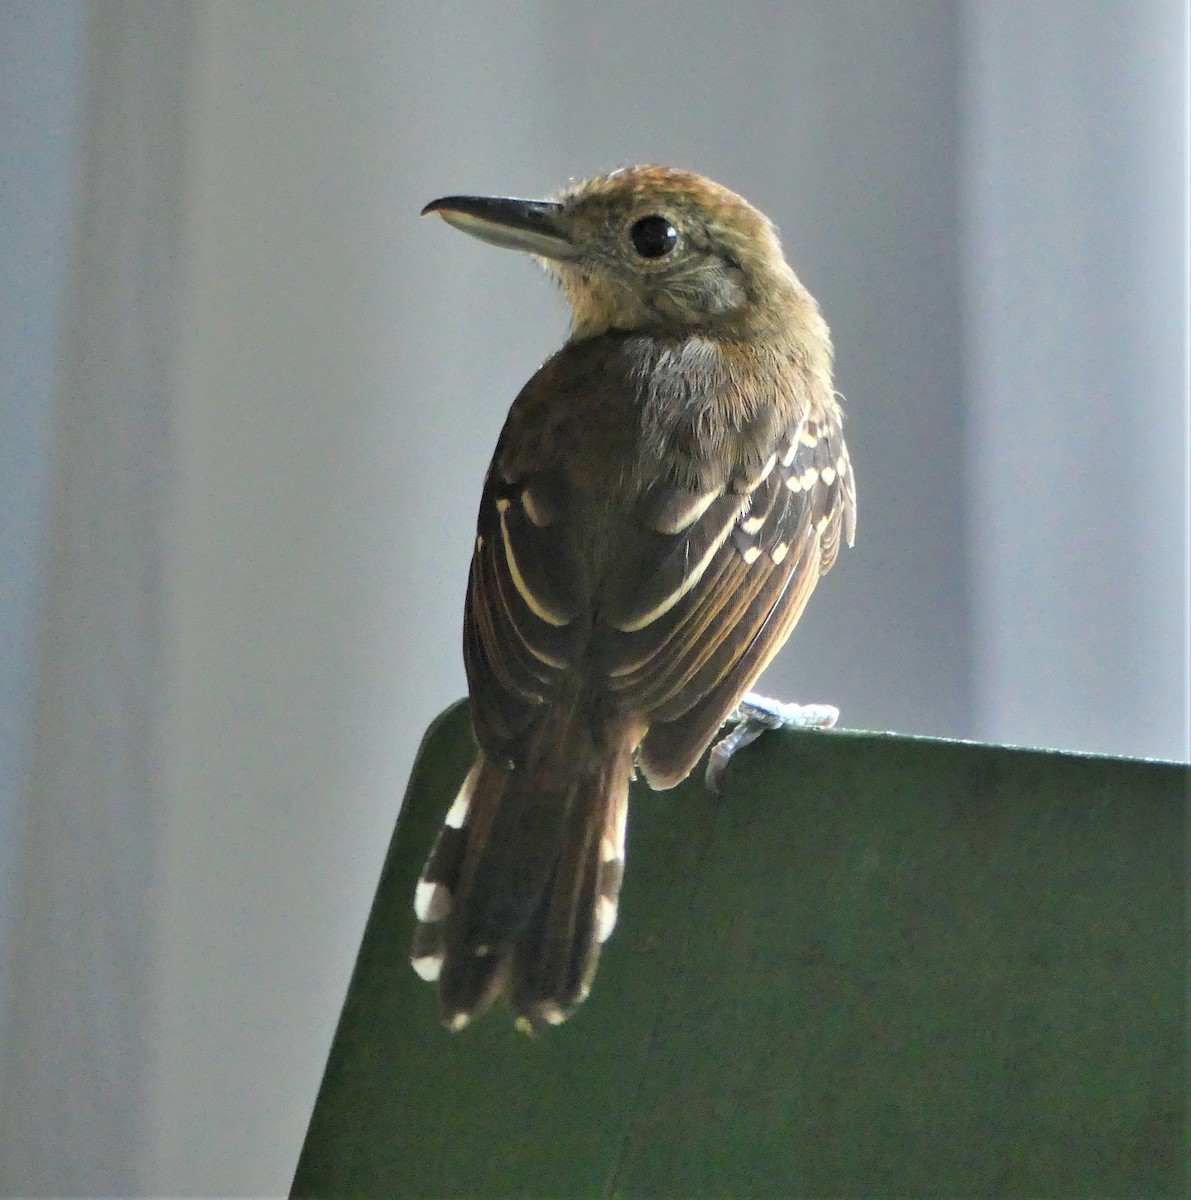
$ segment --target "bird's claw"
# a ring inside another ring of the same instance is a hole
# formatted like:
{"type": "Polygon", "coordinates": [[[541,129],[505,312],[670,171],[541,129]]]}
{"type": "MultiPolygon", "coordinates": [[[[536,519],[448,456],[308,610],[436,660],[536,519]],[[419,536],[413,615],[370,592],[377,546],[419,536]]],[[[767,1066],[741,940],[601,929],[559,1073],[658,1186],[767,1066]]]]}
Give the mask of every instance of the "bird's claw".
{"type": "Polygon", "coordinates": [[[824,704],[801,705],[779,701],[753,693],[745,695],[726,723],[734,727],[711,750],[705,775],[706,784],[715,794],[720,792],[719,781],[732,756],[739,750],[755,741],[765,731],[782,727],[803,728],[831,728],[839,718],[839,708],[824,704]]]}

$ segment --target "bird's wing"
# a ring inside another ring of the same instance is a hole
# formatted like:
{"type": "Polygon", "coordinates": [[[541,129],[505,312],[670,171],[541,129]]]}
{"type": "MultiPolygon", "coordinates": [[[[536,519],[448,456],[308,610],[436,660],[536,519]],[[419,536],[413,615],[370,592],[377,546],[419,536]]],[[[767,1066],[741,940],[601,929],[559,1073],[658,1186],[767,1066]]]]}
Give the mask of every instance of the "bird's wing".
{"type": "Polygon", "coordinates": [[[581,593],[567,509],[569,496],[563,480],[547,468],[512,478],[501,472],[499,447],[483,491],[465,609],[464,650],[473,725],[479,743],[494,761],[503,763],[516,758],[520,743],[575,661],[590,623],[581,593]]]}
{"type": "Polygon", "coordinates": [[[834,562],[842,535],[852,541],[856,502],[850,464],[837,417],[833,412],[786,431],[769,459],[754,474],[733,476],[720,490],[699,494],[667,484],[657,485],[641,498],[635,526],[627,535],[623,560],[602,601],[594,646],[614,706],[643,714],[650,727],[640,749],[640,764],[654,786],[672,786],[687,775],[717,730],[791,632],[819,578],[834,562]]]}

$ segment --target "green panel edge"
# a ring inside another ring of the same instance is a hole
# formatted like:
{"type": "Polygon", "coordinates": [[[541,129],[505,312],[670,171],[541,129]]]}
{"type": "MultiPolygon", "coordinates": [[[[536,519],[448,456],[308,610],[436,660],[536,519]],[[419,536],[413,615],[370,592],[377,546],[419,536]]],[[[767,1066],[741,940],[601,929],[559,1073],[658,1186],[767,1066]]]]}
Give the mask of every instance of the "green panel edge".
{"type": "Polygon", "coordinates": [[[634,788],[621,916],[589,999],[569,1024],[531,1039],[516,1033],[502,1009],[457,1036],[438,1026],[433,993],[408,967],[412,890],[431,842],[474,752],[464,704],[435,720],[422,743],[384,867],[293,1184],[293,1196],[1011,1196],[1181,1197],[1187,1194],[1186,817],[1191,781],[1187,766],[850,731],[770,733],[736,756],[718,798],[693,779],[667,794],[634,788]]]}

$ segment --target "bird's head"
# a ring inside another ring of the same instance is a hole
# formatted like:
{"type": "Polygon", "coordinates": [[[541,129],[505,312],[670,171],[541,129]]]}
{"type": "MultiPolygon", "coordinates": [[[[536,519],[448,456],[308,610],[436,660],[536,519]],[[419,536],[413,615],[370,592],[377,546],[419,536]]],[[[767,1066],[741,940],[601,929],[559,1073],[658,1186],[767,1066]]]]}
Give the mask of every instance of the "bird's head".
{"type": "Polygon", "coordinates": [[[527,200],[501,197],[451,196],[433,201],[423,210],[486,242],[532,253],[558,278],[570,302],[575,337],[591,337],[607,331],[685,333],[696,331],[733,338],[783,337],[791,322],[816,324],[817,309],[785,260],[774,227],[766,217],[737,194],[697,174],[661,167],[639,165],[577,184],[550,200],[527,200]]]}

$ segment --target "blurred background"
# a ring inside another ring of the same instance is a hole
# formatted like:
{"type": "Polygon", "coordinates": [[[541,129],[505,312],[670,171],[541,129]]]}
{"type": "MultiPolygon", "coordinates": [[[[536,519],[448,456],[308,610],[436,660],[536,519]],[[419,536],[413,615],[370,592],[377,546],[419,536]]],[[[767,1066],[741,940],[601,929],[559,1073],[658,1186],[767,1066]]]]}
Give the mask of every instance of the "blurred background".
{"type": "Polygon", "coordinates": [[[0,1191],[28,1194],[279,1194],[287,1189],[416,744],[432,716],[464,692],[458,626],[479,485],[508,403],[567,330],[560,299],[531,263],[416,218],[422,203],[452,191],[542,195],[569,180],[642,160],[695,168],[742,192],[779,223],[790,259],[831,322],[860,496],[859,532],[764,683],[773,695],[838,703],[846,725],[1132,755],[1187,757],[1187,10],[1182,0],[793,0],[784,3],[338,0],[4,0],[0,24],[0,1191]]]}

